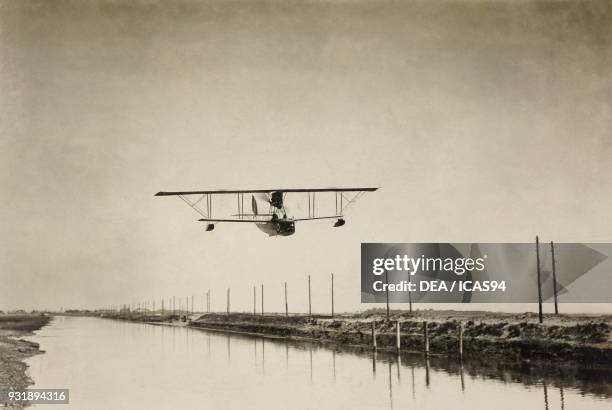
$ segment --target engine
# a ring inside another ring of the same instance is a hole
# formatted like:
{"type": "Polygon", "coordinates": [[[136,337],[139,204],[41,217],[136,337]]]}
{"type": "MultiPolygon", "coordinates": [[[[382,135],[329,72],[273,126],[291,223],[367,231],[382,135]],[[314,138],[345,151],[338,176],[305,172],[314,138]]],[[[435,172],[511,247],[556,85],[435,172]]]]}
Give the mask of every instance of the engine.
{"type": "Polygon", "coordinates": [[[283,206],[283,194],[285,194],[281,191],[273,191],[270,196],[270,204],[276,208],[280,210],[283,206]]]}

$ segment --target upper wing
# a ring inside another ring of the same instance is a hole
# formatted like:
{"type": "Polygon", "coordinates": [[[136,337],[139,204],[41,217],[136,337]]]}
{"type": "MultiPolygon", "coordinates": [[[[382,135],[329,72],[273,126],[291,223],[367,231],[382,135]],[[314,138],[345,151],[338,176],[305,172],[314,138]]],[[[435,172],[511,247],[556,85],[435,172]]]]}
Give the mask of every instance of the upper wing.
{"type": "Polygon", "coordinates": [[[286,188],[264,189],[231,190],[217,190],[195,191],[161,191],[155,194],[155,196],[186,195],[219,194],[255,193],[287,192],[359,192],[357,191],[366,192],[372,192],[377,190],[377,187],[357,187],[355,188],[300,188],[296,189],[286,188]]]}

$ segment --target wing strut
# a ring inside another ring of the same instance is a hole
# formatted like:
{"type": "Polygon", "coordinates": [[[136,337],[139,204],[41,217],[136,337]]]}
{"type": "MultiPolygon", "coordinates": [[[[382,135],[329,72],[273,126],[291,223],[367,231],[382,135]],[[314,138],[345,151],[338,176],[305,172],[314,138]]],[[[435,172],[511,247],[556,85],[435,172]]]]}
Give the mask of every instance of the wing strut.
{"type": "Polygon", "coordinates": [[[346,209],[351,205],[357,201],[364,193],[366,191],[358,191],[353,197],[345,196],[343,192],[339,192],[340,196],[340,214],[343,214],[345,209],[346,209]],[[347,204],[343,206],[343,199],[347,199],[347,204]]]}
{"type": "Polygon", "coordinates": [[[210,200],[209,195],[205,194],[198,199],[192,202],[186,196],[182,195],[178,195],[185,203],[205,218],[210,218],[210,200]],[[206,211],[201,209],[198,204],[206,197],[206,211]]]}

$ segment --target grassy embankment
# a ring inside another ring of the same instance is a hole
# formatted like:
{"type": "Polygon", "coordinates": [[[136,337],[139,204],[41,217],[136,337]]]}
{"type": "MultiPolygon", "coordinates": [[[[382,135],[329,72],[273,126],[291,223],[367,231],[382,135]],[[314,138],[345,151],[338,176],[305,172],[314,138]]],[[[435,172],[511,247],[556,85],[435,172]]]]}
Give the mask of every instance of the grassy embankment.
{"type": "Polygon", "coordinates": [[[248,314],[207,314],[189,323],[190,326],[216,330],[258,334],[289,338],[301,338],[348,345],[372,347],[372,320],[375,324],[377,346],[379,350],[394,350],[396,345],[396,326],[398,319],[401,324],[400,338],[402,351],[424,351],[423,321],[427,321],[431,354],[459,356],[459,326],[463,324],[463,338],[464,358],[475,359],[494,359],[509,362],[534,361],[551,361],[565,364],[578,363],[597,367],[612,368],[611,316],[579,316],[575,315],[547,316],[543,324],[537,323],[537,316],[532,314],[519,315],[487,312],[417,311],[411,314],[401,311],[392,311],[388,321],[382,310],[374,310],[354,315],[341,315],[334,318],[326,317],[290,316],[256,316],[248,314]]]}
{"type": "MultiPolygon", "coordinates": [[[[396,322],[401,321],[401,350],[408,352],[422,352],[424,347],[423,324],[427,321],[431,355],[459,356],[459,326],[463,324],[463,358],[473,360],[495,360],[511,363],[546,361],[567,365],[572,363],[602,368],[612,368],[612,315],[591,316],[583,315],[546,315],[543,324],[539,324],[534,313],[517,314],[471,311],[452,311],[418,310],[412,313],[392,310],[388,321],[383,309],[374,309],[358,314],[343,314],[333,317],[318,315],[311,317],[304,315],[256,315],[241,313],[224,314],[220,313],[202,314],[197,319],[186,322],[190,326],[212,330],[253,334],[294,339],[306,339],[352,346],[372,347],[372,322],[375,323],[377,346],[379,350],[396,350],[396,322]]],[[[103,315],[110,318],[142,322],[177,323],[180,316],[123,312],[103,315]]]]}

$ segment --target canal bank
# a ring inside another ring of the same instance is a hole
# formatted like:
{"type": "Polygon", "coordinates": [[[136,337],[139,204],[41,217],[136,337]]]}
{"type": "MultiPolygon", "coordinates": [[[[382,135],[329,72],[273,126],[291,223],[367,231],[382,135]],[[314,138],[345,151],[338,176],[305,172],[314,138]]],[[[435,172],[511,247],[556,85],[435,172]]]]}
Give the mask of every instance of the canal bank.
{"type": "Polygon", "coordinates": [[[183,325],[156,326],[124,320],[108,320],[90,317],[58,317],[29,339],[39,343],[46,353],[28,358],[29,373],[36,384],[34,388],[65,387],[70,389],[70,404],[53,406],[59,409],[107,410],[109,402],[119,409],[179,409],[212,408],[237,410],[247,408],[288,409],[338,409],[338,401],[353,409],[452,408],[459,410],[487,410],[493,398],[504,398],[495,406],[499,410],[547,408],[558,409],[604,410],[608,407],[612,391],[610,376],[569,372],[559,376],[528,369],[513,370],[485,368],[469,360],[463,362],[440,355],[425,356],[406,352],[374,351],[370,348],[277,337],[253,336],[224,331],[209,331],[183,325]]]}
{"type": "Polygon", "coordinates": [[[359,314],[341,315],[335,317],[298,315],[261,315],[238,313],[211,313],[186,316],[134,313],[105,313],[106,317],[135,321],[164,324],[175,323],[201,329],[268,336],[292,339],[303,339],[383,350],[413,352],[419,352],[480,361],[493,361],[518,366],[544,364],[548,366],[587,366],[591,368],[612,369],[612,344],[610,332],[612,321],[610,316],[593,316],[567,315],[546,317],[543,324],[539,324],[535,315],[528,313],[519,315],[487,312],[419,311],[412,313],[392,311],[388,318],[380,311],[374,310],[359,314]]]}
{"type": "Polygon", "coordinates": [[[460,320],[456,318],[448,318],[426,314],[419,317],[395,314],[388,319],[376,315],[352,317],[324,318],[244,315],[246,314],[208,314],[190,322],[189,326],[215,330],[224,330],[291,338],[313,339],[321,342],[368,347],[383,350],[399,350],[465,358],[472,360],[487,360],[492,359],[509,363],[534,362],[558,363],[565,366],[573,364],[605,368],[612,368],[612,345],[610,341],[610,324],[604,319],[581,318],[562,321],[556,320],[543,324],[535,323],[527,317],[519,318],[508,316],[503,320],[487,318],[460,320]]]}
{"type": "MultiPolygon", "coordinates": [[[[50,321],[50,317],[41,315],[27,315],[0,315],[0,390],[23,390],[32,384],[32,381],[27,374],[28,367],[24,361],[27,358],[42,352],[37,343],[21,339],[22,337],[30,335],[36,330],[40,329],[50,321]]],[[[13,408],[20,408],[16,404],[13,408]]]]}

